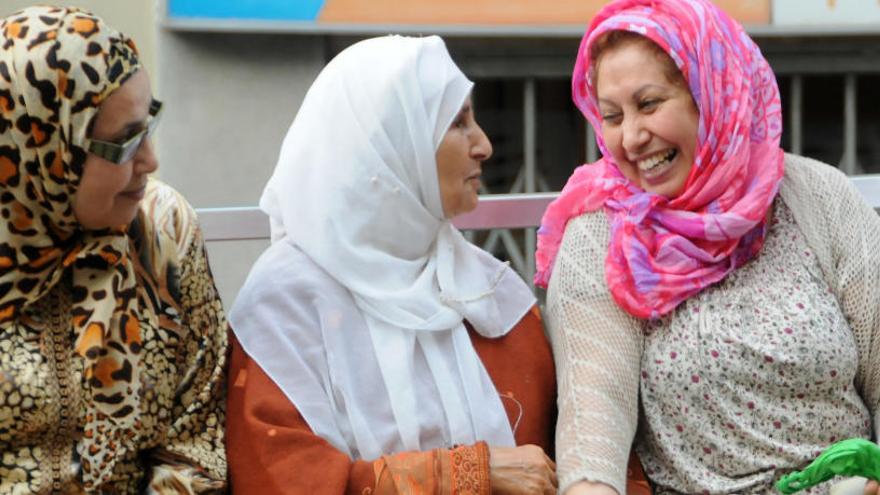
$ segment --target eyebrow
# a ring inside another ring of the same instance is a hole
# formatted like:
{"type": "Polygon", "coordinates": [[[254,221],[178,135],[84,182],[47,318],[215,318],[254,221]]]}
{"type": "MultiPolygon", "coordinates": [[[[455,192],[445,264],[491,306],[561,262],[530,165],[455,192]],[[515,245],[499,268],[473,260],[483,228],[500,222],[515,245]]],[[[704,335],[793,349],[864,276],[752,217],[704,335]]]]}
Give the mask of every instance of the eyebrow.
{"type": "Polygon", "coordinates": [[[633,95],[637,98],[642,97],[643,93],[651,89],[655,89],[659,90],[663,92],[667,91],[667,89],[661,86],[653,84],[646,84],[637,90],[633,95]]]}
{"type": "Polygon", "coordinates": [[[114,141],[122,139],[129,137],[132,133],[136,132],[143,128],[146,120],[142,120],[138,121],[134,121],[127,124],[117,132],[113,134],[110,138],[110,140],[114,141]]]}
{"type": "MultiPolygon", "coordinates": [[[[643,96],[643,93],[651,89],[656,89],[664,92],[668,90],[662,86],[654,84],[645,84],[638,89],[633,93],[633,97],[637,99],[643,96]]],[[[597,102],[612,105],[616,105],[616,103],[607,99],[599,98],[597,102]]]]}

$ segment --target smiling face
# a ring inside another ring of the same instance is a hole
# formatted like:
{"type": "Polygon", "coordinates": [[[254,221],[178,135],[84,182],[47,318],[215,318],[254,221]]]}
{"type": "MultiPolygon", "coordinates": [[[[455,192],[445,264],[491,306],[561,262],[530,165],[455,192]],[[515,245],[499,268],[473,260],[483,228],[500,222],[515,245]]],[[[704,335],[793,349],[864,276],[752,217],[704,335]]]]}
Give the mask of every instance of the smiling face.
{"type": "Polygon", "coordinates": [[[606,145],[623,175],[643,190],[672,198],[681,194],[694,162],[698,135],[699,114],[685,81],[670,58],[651,45],[648,39],[636,40],[628,39],[604,50],[596,62],[595,88],[602,119],[602,135],[606,145]]]}
{"type": "Polygon", "coordinates": [[[476,122],[470,97],[468,97],[445,134],[436,152],[437,172],[444,215],[449,218],[471,211],[477,206],[481,172],[481,162],[491,157],[493,149],[488,137],[476,122]]]}
{"type": "MultiPolygon", "coordinates": [[[[87,229],[98,229],[118,227],[130,223],[136,214],[139,203],[144,195],[148,174],[156,170],[158,166],[150,138],[146,138],[131,160],[121,164],[116,164],[91,153],[86,158],[81,179],[73,205],[74,214],[81,225],[87,229]]],[[[95,118],[90,138],[117,143],[123,142],[146,126],[152,97],[148,75],[144,69],[139,69],[121,86],[109,95],[101,105],[95,118]]]]}

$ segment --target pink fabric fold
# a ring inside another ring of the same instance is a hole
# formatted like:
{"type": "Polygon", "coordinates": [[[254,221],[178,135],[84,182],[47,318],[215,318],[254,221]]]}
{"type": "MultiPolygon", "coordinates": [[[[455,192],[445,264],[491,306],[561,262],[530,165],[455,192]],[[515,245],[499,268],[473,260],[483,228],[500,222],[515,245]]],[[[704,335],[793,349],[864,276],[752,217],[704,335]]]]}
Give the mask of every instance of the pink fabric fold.
{"type": "Polygon", "coordinates": [[[547,208],[538,233],[536,284],[546,288],[568,220],[603,207],[611,223],[611,240],[605,266],[607,284],[616,303],[629,313],[640,318],[656,318],[668,313],[683,301],[717,281],[755,256],[763,245],[767,212],[776,196],[783,174],[783,153],[779,145],[782,129],[780,99],[775,77],[766,60],[741,26],[708,0],[620,0],[607,4],[593,19],[582,40],[572,79],[573,100],[596,131],[598,146],[604,158],[576,169],[557,200],[547,208]],[[601,118],[592,84],[589,49],[600,36],[611,30],[633,31],[649,38],[667,52],[685,76],[700,113],[696,160],[680,197],[668,198],[644,191],[621,175],[601,136],[601,118]]]}

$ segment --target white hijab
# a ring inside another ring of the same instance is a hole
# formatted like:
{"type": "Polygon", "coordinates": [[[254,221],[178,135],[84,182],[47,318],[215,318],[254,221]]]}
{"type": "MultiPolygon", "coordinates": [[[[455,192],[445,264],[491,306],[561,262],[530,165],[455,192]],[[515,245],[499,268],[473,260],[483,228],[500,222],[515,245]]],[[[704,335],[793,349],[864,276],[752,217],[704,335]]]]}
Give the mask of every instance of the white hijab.
{"type": "Polygon", "coordinates": [[[445,133],[474,85],[457,68],[439,37],[413,38],[389,36],[361,41],[344,50],[327,65],[311,87],[283,143],[277,165],[259,203],[271,219],[273,245],[258,263],[277,266],[253,271],[231,313],[231,323],[242,346],[296,406],[314,432],[354,458],[370,459],[404,450],[423,450],[484,440],[493,445],[513,446],[513,434],[498,394],[471,343],[463,322],[466,318],[483,337],[495,338],[507,334],[536,301],[528,287],[508,266],[467,242],[443,214],[434,155],[445,133]],[[321,305],[304,289],[285,290],[278,267],[303,252],[332,282],[320,293],[336,302],[321,305]],[[284,324],[291,314],[315,313],[324,353],[305,348],[300,333],[315,331],[284,324]],[[332,281],[346,290],[335,296],[332,281]]]}

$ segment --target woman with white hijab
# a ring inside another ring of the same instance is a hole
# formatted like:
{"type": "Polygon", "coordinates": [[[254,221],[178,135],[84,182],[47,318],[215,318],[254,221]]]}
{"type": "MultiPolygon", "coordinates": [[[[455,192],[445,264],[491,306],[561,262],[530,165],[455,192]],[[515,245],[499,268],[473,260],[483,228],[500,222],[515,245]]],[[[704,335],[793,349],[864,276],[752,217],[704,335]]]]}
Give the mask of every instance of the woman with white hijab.
{"type": "Polygon", "coordinates": [[[235,331],[228,403],[228,451],[233,489],[241,493],[548,493],[556,493],[555,465],[546,453],[552,450],[556,389],[552,357],[530,289],[508,266],[467,242],[449,220],[476,207],[482,161],[492,154],[491,144],[475,120],[469,96],[473,85],[454,64],[441,39],[391,36],[361,41],[343,51],[327,65],[311,87],[283,143],[277,166],[259,202],[272,221],[272,244],[254,266],[233,307],[230,320],[235,331]]]}

